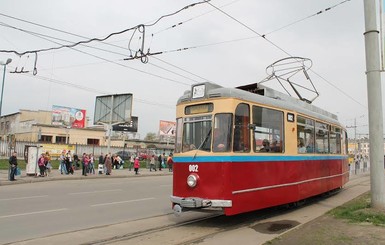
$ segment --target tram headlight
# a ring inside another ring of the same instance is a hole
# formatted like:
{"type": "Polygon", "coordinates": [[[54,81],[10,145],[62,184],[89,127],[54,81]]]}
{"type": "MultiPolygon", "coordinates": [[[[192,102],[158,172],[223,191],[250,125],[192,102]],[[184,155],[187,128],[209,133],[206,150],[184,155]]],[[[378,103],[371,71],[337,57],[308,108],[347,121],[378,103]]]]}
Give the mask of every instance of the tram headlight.
{"type": "Polygon", "coordinates": [[[198,179],[196,175],[194,174],[192,174],[188,176],[187,181],[188,186],[192,188],[196,186],[197,184],[198,179]]]}

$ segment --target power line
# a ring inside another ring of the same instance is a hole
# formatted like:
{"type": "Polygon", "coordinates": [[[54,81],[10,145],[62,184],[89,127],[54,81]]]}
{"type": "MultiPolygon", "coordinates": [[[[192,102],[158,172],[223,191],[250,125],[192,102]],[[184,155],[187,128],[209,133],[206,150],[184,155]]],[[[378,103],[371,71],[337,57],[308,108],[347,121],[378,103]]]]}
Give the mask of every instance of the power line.
{"type": "MultiPolygon", "coordinates": [[[[93,88],[88,87],[73,83],[60,80],[46,77],[38,75],[33,76],[27,73],[23,73],[22,75],[30,77],[37,79],[42,80],[61,85],[70,87],[89,92],[89,93],[98,94],[112,94],[111,92],[100,90],[93,88]]],[[[153,102],[146,100],[137,98],[133,98],[133,100],[138,102],[141,103],[152,105],[160,106],[162,107],[166,107],[170,109],[175,109],[175,107],[170,105],[153,102]]]]}
{"type": "MultiPolygon", "coordinates": [[[[294,57],[286,51],[285,50],[266,38],[264,35],[262,35],[250,27],[240,21],[222,10],[215,6],[209,2],[206,2],[210,5],[222,13],[238,23],[254,33],[261,37],[265,40],[271,44],[275,47],[291,57],[294,57]]],[[[363,105],[355,99],[346,93],[330,82],[325,78],[311,69],[310,68],[311,71],[323,80],[336,89],[355,102],[364,107],[366,107],[363,105]]],[[[346,0],[334,6],[337,6],[351,0],[346,0]]]]}
{"type": "Polygon", "coordinates": [[[341,2],[330,7],[328,7],[315,13],[308,16],[295,21],[278,28],[272,31],[266,33],[261,36],[265,36],[264,37],[270,34],[281,30],[296,24],[300,22],[304,21],[311,18],[324,13],[334,8],[347,2],[352,1],[350,0],[345,0],[341,2]]]}
{"type": "MultiPolygon", "coordinates": [[[[0,50],[1,53],[13,53],[17,55],[22,56],[26,54],[35,54],[41,52],[49,51],[54,50],[65,48],[72,48],[82,44],[86,44],[92,42],[99,41],[97,42],[102,42],[108,39],[113,36],[118,35],[125,33],[129,31],[138,30],[143,33],[143,43],[144,41],[144,28],[156,25],[159,21],[163,19],[177,14],[182,11],[194,6],[206,3],[211,0],[204,0],[206,1],[198,2],[194,3],[186,6],[174,12],[169,14],[163,15],[157,19],[157,20],[150,24],[141,24],[116,32],[111,33],[106,36],[107,37],[101,38],[93,38],[66,45],[61,45],[61,46],[42,49],[32,50],[21,52],[19,52],[15,50],[0,50]]],[[[143,47],[141,51],[142,52],[144,52],[143,47]]]]}
{"type": "MultiPolygon", "coordinates": [[[[84,38],[88,38],[86,37],[69,32],[65,31],[55,28],[43,25],[22,19],[7,15],[0,13],[0,16],[5,16],[5,17],[13,19],[30,24],[48,29],[63,33],[74,36],[84,38]]],[[[34,32],[29,31],[19,28],[11,26],[7,24],[2,23],[2,25],[11,28],[21,31],[25,32],[32,35],[33,34],[44,37],[46,37],[57,40],[68,42],[70,42],[71,41],[61,39],[46,35],[34,32]]],[[[126,54],[122,54],[117,52],[115,52],[108,50],[82,44],[82,46],[99,50],[106,52],[107,52],[124,56],[126,56],[126,54]]],[[[172,66],[181,70],[187,73],[191,74],[204,80],[208,81],[208,80],[186,70],[178,67],[167,62],[163,62],[171,66],[172,66]]],[[[153,64],[150,64],[159,68],[182,77],[190,80],[196,82],[196,81],[192,79],[177,73],[153,64]]],[[[118,48],[123,49],[127,51],[127,48],[112,44],[103,42],[103,44],[118,48]]],[[[62,45],[59,43],[53,42],[60,45],[62,45]]],[[[161,61],[163,60],[159,59],[157,59],[161,61]]],[[[185,85],[189,85],[191,84],[187,84],[185,85]]],[[[240,0],[235,0],[238,1],[240,0]]],[[[176,80],[171,80],[174,81],[176,80]]]]}
{"type": "MultiPolygon", "coordinates": [[[[172,79],[168,78],[158,75],[135,68],[113,61],[107,59],[81,50],[71,47],[71,49],[75,50],[76,51],[98,59],[100,59],[109,63],[110,63],[134,70],[138,72],[153,76],[159,78],[177,83],[179,84],[186,85],[190,86],[190,84],[182,82],[172,79]]],[[[62,45],[61,44],[52,40],[48,39],[45,37],[43,37],[47,35],[37,34],[33,32],[22,30],[29,34],[54,43],[60,45],[62,45]]],[[[37,74],[36,62],[35,61],[34,74],[37,74]]],[[[51,37],[50,38],[56,39],[58,38],[51,37]]],[[[118,54],[122,55],[122,54],[113,52],[116,54],[118,54]]],[[[65,41],[67,40],[64,40],[60,39],[60,40],[65,41]]],[[[108,50],[104,50],[102,51],[106,51],[108,50]]]]}

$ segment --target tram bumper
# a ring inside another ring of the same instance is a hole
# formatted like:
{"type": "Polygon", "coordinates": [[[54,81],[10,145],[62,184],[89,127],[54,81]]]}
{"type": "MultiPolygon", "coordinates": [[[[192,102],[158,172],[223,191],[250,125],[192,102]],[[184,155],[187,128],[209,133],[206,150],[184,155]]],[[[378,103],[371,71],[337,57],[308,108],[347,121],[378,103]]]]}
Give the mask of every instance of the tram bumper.
{"type": "Polygon", "coordinates": [[[201,208],[217,208],[232,207],[232,201],[230,200],[220,200],[206,199],[194,197],[188,197],[184,198],[175,196],[170,196],[170,199],[173,204],[173,205],[177,205],[181,207],[182,208],[190,209],[201,208]]]}

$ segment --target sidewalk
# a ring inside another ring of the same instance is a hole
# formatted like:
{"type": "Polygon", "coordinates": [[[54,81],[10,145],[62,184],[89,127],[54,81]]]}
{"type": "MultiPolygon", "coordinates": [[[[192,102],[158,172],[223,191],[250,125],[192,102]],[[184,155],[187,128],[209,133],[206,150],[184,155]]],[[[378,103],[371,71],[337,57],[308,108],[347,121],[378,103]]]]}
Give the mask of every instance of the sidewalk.
{"type": "Polygon", "coordinates": [[[110,178],[125,178],[129,177],[152,176],[156,176],[171,175],[172,173],[167,168],[160,171],[151,171],[148,169],[143,168],[139,169],[139,174],[135,175],[133,168],[130,172],[127,168],[125,169],[113,169],[111,175],[99,174],[96,169],[95,174],[89,174],[86,176],[82,176],[82,169],[75,170],[73,175],[69,174],[70,175],[60,174],[60,170],[56,169],[52,170],[48,177],[43,177],[27,176],[25,169],[21,170],[21,176],[15,176],[16,181],[8,181],[8,170],[0,170],[0,186],[17,184],[21,184],[38,182],[58,180],[72,180],[87,179],[110,178]]]}

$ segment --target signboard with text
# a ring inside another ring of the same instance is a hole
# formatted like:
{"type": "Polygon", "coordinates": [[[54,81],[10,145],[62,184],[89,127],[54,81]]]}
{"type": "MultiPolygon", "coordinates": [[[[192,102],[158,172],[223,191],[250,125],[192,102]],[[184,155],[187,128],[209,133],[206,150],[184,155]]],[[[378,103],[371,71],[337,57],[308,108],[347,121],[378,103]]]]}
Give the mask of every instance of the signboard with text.
{"type": "Polygon", "coordinates": [[[132,116],[130,121],[129,122],[113,125],[112,130],[115,131],[133,132],[137,132],[138,128],[138,117],[136,117],[132,116]]]}

